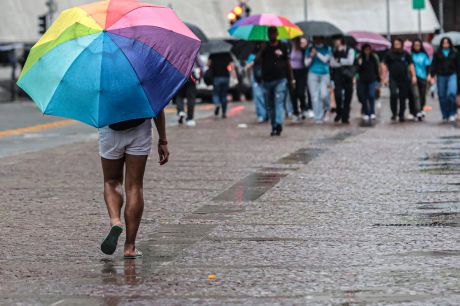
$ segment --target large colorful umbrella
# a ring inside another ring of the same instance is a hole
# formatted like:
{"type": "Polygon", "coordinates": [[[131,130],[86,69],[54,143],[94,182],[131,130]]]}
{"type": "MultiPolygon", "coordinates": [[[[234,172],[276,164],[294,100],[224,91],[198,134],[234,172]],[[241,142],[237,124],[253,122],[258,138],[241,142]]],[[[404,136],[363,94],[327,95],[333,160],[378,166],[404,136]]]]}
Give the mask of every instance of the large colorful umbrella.
{"type": "Polygon", "coordinates": [[[228,31],[231,36],[244,40],[253,41],[269,41],[268,32],[268,27],[276,27],[278,30],[278,39],[291,39],[303,35],[302,30],[297,26],[284,17],[271,14],[262,14],[258,15],[253,15],[240,20],[233,25],[228,31]]]}
{"type": "Polygon", "coordinates": [[[391,43],[385,38],[379,34],[371,32],[363,31],[353,31],[348,33],[351,36],[356,40],[357,44],[357,48],[360,49],[364,44],[368,44],[371,45],[372,49],[376,51],[382,51],[387,50],[391,48],[391,43]]]}
{"type": "Polygon", "coordinates": [[[96,127],[101,127],[126,120],[155,117],[168,104],[170,100],[188,79],[200,46],[199,40],[171,9],[130,0],[108,0],[65,10],[32,49],[17,84],[32,97],[43,113],[78,120],[96,127]]]}

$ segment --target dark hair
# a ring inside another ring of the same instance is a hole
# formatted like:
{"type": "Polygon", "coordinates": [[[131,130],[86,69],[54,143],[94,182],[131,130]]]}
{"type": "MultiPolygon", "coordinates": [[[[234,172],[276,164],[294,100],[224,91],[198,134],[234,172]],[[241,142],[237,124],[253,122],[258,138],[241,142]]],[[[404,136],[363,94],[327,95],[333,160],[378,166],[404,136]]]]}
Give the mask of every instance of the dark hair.
{"type": "Polygon", "coordinates": [[[440,42],[440,44],[439,48],[442,49],[443,47],[442,48],[444,41],[446,41],[447,40],[449,44],[449,49],[454,50],[454,46],[452,40],[448,37],[443,37],[440,42]]]}
{"type": "Polygon", "coordinates": [[[415,49],[415,45],[418,41],[419,44],[420,42],[421,48],[419,52],[425,53],[427,56],[428,54],[425,49],[424,46],[423,41],[421,39],[417,38],[418,39],[414,39],[412,42],[411,52],[414,53],[418,52],[415,49]]]}
{"type": "Polygon", "coordinates": [[[268,29],[268,33],[278,33],[278,31],[277,27],[273,26],[270,26],[268,29]]]}
{"type": "Polygon", "coordinates": [[[361,57],[364,57],[365,55],[365,49],[368,49],[369,48],[371,52],[373,52],[372,47],[370,44],[366,43],[367,44],[363,44],[361,48],[361,57]]]}
{"type": "Polygon", "coordinates": [[[403,48],[403,43],[402,39],[398,38],[394,38],[396,39],[393,39],[392,46],[393,49],[394,47],[396,42],[400,42],[403,48]]]}

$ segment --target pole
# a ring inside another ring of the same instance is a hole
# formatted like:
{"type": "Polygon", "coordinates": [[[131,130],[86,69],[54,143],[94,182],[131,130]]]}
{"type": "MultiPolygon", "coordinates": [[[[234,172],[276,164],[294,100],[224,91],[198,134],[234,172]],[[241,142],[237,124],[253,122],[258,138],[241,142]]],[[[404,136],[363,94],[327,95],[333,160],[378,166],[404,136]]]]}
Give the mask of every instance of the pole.
{"type": "Polygon", "coordinates": [[[442,0],[440,0],[439,5],[439,16],[441,29],[441,33],[444,33],[444,1],[442,0]]]}
{"type": "Polygon", "coordinates": [[[422,39],[422,24],[421,9],[418,9],[418,38],[421,39],[422,39]]]}
{"type": "Polygon", "coordinates": [[[304,0],[304,20],[307,21],[308,21],[308,0],[304,0]]]}
{"type": "Polygon", "coordinates": [[[46,4],[48,8],[48,12],[49,24],[51,24],[54,20],[54,14],[56,13],[57,9],[57,4],[55,0],[48,0],[46,3],[46,4]]]}
{"type": "Polygon", "coordinates": [[[390,10],[390,0],[386,0],[386,9],[387,27],[387,38],[390,42],[391,40],[391,27],[390,10]]]}

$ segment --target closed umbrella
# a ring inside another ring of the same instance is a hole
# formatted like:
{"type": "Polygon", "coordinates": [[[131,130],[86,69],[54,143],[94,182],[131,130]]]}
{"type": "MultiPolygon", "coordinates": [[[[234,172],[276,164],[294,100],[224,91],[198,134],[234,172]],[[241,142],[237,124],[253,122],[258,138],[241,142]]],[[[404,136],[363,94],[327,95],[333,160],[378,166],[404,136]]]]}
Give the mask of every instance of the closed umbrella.
{"type": "Polygon", "coordinates": [[[381,35],[376,33],[364,31],[353,31],[348,33],[351,36],[356,40],[357,44],[357,48],[360,49],[364,44],[368,44],[371,45],[372,49],[376,51],[382,51],[387,50],[391,48],[391,43],[385,38],[381,35]]]}
{"type": "Polygon", "coordinates": [[[128,120],[155,117],[169,102],[190,76],[201,42],[170,8],[129,0],[110,0],[77,7],[64,11],[50,28],[31,50],[17,85],[30,95],[43,113],[78,120],[95,127],[101,127],[128,120]]]}
{"type": "Polygon", "coordinates": [[[301,29],[307,37],[324,37],[343,36],[344,34],[340,29],[331,23],[322,21],[305,21],[296,23],[301,29]]]}
{"type": "Polygon", "coordinates": [[[447,32],[445,33],[439,34],[434,37],[431,43],[433,44],[433,46],[439,47],[440,44],[442,39],[445,37],[446,37],[450,38],[455,46],[460,46],[460,32],[447,32]]]}

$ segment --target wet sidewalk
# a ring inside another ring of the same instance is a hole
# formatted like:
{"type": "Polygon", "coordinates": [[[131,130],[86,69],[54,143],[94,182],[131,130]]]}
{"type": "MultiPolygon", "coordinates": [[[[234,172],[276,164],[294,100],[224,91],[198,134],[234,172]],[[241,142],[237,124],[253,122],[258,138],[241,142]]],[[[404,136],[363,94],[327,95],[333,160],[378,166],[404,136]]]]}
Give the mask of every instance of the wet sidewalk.
{"type": "Polygon", "coordinates": [[[148,167],[145,184],[146,205],[138,244],[146,258],[138,261],[122,261],[120,251],[113,257],[102,256],[98,245],[109,227],[102,195],[102,180],[96,142],[75,144],[44,151],[0,159],[0,186],[2,238],[0,252],[0,304],[43,305],[265,305],[351,305],[355,304],[456,305],[460,302],[460,133],[456,127],[438,124],[436,110],[426,123],[392,124],[384,120],[371,127],[360,127],[357,120],[349,128],[330,124],[319,126],[310,123],[287,126],[281,138],[270,138],[268,126],[254,123],[252,107],[244,103],[227,121],[211,118],[200,120],[196,129],[175,127],[169,130],[171,161],[166,167],[159,167],[153,154],[148,167]]]}

